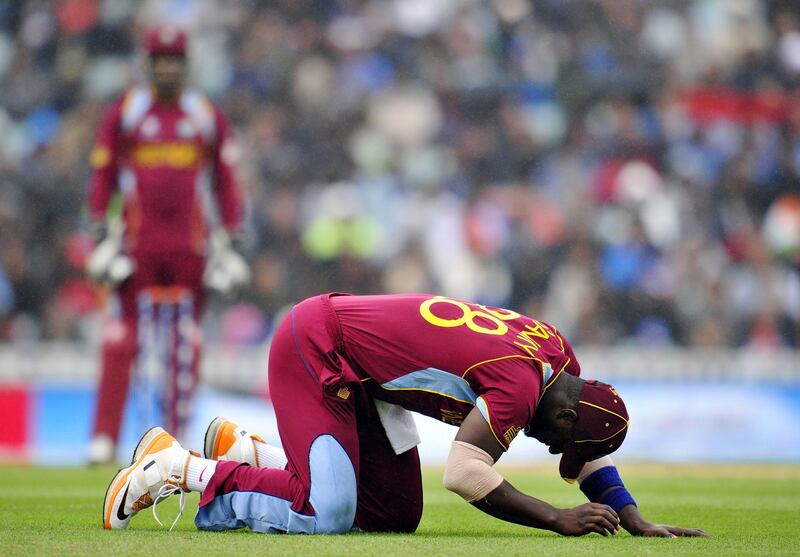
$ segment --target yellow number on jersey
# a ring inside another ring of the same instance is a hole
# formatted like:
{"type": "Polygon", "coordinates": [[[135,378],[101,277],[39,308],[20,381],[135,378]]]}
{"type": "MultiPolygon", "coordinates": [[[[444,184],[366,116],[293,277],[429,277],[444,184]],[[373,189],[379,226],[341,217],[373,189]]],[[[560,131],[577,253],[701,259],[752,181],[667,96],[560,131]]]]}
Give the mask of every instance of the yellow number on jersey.
{"type": "Polygon", "coordinates": [[[505,335],[508,331],[508,327],[504,322],[522,317],[518,313],[508,310],[491,309],[481,305],[476,305],[481,310],[473,310],[467,303],[440,296],[428,299],[420,305],[420,313],[425,320],[435,326],[450,328],[465,325],[472,331],[483,334],[496,335],[505,335]],[[461,310],[461,316],[453,319],[448,319],[437,316],[432,309],[437,304],[453,305],[461,310]],[[493,324],[494,328],[485,327],[476,322],[476,318],[482,318],[493,324]]]}

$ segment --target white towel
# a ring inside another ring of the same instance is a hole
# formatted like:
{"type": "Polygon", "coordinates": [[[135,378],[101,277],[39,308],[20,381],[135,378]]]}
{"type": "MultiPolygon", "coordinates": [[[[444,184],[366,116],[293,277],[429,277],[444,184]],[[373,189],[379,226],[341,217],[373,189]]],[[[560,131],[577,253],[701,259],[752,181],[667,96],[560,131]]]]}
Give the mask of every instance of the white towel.
{"type": "Polygon", "coordinates": [[[421,441],[413,416],[411,412],[398,405],[375,399],[374,401],[381,423],[386,433],[388,439],[395,453],[399,455],[418,445],[421,441]]]}

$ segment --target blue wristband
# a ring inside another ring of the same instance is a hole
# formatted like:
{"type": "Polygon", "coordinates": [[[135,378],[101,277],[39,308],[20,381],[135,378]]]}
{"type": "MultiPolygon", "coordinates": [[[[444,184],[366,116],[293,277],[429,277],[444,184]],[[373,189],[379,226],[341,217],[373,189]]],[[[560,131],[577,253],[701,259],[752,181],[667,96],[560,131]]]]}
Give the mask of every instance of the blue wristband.
{"type": "Polygon", "coordinates": [[[612,508],[615,512],[619,512],[623,507],[630,505],[637,506],[635,501],[631,495],[623,485],[612,489],[600,502],[607,505],[612,508]]]}
{"type": "Polygon", "coordinates": [[[593,502],[601,502],[600,497],[610,488],[618,486],[625,487],[615,466],[606,466],[595,471],[583,480],[580,485],[580,489],[584,492],[588,499],[593,502]]]}
{"type": "Polygon", "coordinates": [[[625,506],[631,504],[636,505],[635,501],[624,485],[615,466],[608,466],[599,469],[591,474],[581,482],[580,487],[590,501],[602,503],[609,506],[617,512],[625,506]]]}

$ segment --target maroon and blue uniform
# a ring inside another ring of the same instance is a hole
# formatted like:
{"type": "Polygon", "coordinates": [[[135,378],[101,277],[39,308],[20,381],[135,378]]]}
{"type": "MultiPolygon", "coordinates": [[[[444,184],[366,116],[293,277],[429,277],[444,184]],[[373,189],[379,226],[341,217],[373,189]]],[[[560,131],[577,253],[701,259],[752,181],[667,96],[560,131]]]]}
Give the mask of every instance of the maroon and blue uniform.
{"type": "Polygon", "coordinates": [[[258,469],[231,462],[221,462],[202,497],[196,523],[200,529],[224,529],[248,526],[255,530],[318,533],[344,532],[354,526],[366,531],[414,531],[422,512],[421,478],[416,447],[397,456],[388,441],[372,399],[380,399],[458,426],[472,408],[477,407],[504,449],[531,420],[544,391],[561,371],[579,376],[580,369],[570,346],[552,325],[506,310],[430,295],[352,296],[328,294],[299,303],[279,326],[272,343],[269,361],[269,382],[281,438],[288,461],[286,470],[258,469]]]}
{"type": "MultiPolygon", "coordinates": [[[[227,120],[217,107],[197,91],[188,88],[174,101],[160,101],[150,87],[133,87],[107,110],[100,126],[91,156],[92,172],[88,195],[89,214],[96,225],[105,222],[109,205],[116,194],[121,194],[122,218],[125,224],[124,248],[134,263],[134,273],[116,288],[120,311],[104,330],[102,353],[102,369],[93,435],[106,435],[115,441],[119,434],[123,410],[128,392],[131,368],[137,353],[137,327],[141,313],[140,296],[143,291],[158,292],[163,286],[180,287],[191,295],[194,321],[200,320],[205,303],[203,278],[208,233],[216,215],[219,224],[231,233],[239,231],[243,215],[242,199],[234,175],[234,144],[227,120]]],[[[178,430],[182,424],[177,411],[177,371],[172,372],[166,423],[172,432],[178,430]]],[[[195,356],[190,367],[193,391],[198,373],[199,341],[195,332],[192,340],[195,356]]]]}

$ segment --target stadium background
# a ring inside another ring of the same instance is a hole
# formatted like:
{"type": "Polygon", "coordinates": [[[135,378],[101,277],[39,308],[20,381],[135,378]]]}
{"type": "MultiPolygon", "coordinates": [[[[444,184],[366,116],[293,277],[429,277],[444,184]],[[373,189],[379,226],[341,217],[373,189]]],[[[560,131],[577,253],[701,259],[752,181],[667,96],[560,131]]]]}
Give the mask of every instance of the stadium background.
{"type": "MultiPolygon", "coordinates": [[[[624,394],[634,421],[619,460],[705,461],[710,460],[800,461],[800,12],[794,2],[742,0],[538,0],[248,1],[0,0],[0,424],[0,456],[34,462],[81,463],[88,439],[103,297],[83,276],[82,266],[91,247],[84,211],[89,149],[103,106],[141,76],[136,47],[142,29],[154,22],[179,22],[193,31],[193,81],[221,104],[233,120],[242,154],[239,176],[248,197],[248,250],[256,280],[239,301],[215,301],[203,325],[208,346],[193,438],[198,446],[203,426],[219,412],[276,438],[265,391],[266,355],[271,328],[290,303],[323,291],[376,292],[427,291],[513,308],[552,322],[573,342],[586,375],[612,381],[624,394]]],[[[428,463],[437,461],[454,430],[424,420],[422,452],[428,463]]],[[[520,443],[509,456],[519,460],[550,459],[543,447],[520,443]]],[[[125,423],[128,445],[138,436],[135,415],[125,423]]]]}

